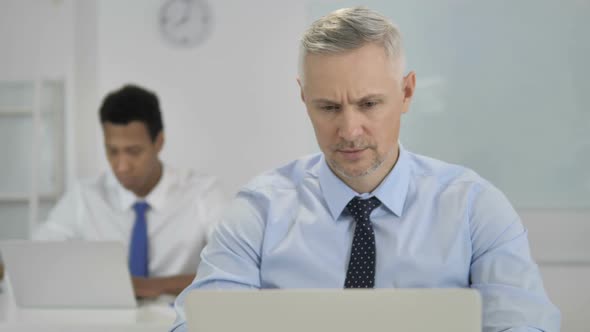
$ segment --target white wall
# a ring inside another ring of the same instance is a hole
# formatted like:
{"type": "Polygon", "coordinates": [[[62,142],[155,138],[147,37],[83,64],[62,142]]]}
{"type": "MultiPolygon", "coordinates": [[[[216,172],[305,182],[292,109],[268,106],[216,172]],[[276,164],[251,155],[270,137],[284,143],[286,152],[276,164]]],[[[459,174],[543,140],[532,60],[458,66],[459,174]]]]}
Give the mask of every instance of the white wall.
{"type": "Polygon", "coordinates": [[[72,14],[72,6],[71,1],[25,0],[0,0],[0,39],[1,43],[0,62],[0,80],[11,80],[34,79],[39,74],[45,78],[63,78],[67,72],[72,60],[72,37],[73,33],[72,14]]]}
{"type": "Polygon", "coordinates": [[[98,160],[103,154],[99,146],[98,107],[100,100],[98,93],[98,70],[97,66],[98,52],[97,0],[75,0],[74,5],[74,15],[73,20],[75,25],[73,42],[74,46],[74,55],[72,79],[69,86],[70,97],[70,114],[68,128],[71,132],[69,142],[73,145],[71,149],[72,168],[69,174],[71,180],[96,175],[98,171],[97,164],[98,160]]]}
{"type": "MultiPolygon", "coordinates": [[[[220,176],[228,191],[234,191],[256,174],[316,150],[315,137],[306,117],[304,105],[299,101],[299,90],[296,82],[298,39],[307,23],[304,2],[262,0],[250,1],[225,0],[209,1],[213,15],[213,29],[209,39],[202,45],[192,49],[180,49],[164,42],[158,29],[158,11],[164,0],[137,0],[129,1],[105,0],[98,2],[97,11],[96,75],[97,92],[100,97],[125,83],[134,82],[153,90],[159,95],[165,123],[166,144],[162,155],[164,160],[173,164],[220,176]]],[[[91,175],[107,167],[102,148],[102,138],[97,121],[93,121],[92,129],[80,133],[79,140],[93,144],[87,151],[77,150],[77,162],[86,165],[80,175],[91,175]]],[[[89,129],[89,117],[80,118],[78,125],[89,129]]]]}

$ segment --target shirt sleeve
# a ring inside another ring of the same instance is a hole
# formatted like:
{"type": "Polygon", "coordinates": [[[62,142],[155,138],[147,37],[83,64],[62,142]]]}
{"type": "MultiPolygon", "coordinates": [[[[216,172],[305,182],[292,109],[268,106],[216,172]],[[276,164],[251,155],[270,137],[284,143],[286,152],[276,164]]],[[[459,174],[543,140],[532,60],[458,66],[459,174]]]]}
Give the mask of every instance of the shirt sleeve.
{"type": "Polygon", "coordinates": [[[255,196],[254,192],[240,191],[232,202],[220,222],[215,227],[207,244],[201,254],[201,260],[195,281],[184,290],[177,298],[175,302],[175,309],[177,316],[172,332],[186,331],[184,308],[185,299],[188,293],[197,289],[260,289],[260,268],[262,244],[265,224],[263,219],[265,207],[268,201],[255,196]]]}
{"type": "Polygon", "coordinates": [[[82,199],[79,185],[76,185],[73,189],[67,192],[50,212],[47,220],[41,223],[38,228],[33,231],[32,240],[47,241],[58,241],[76,239],[80,238],[80,214],[82,205],[81,201],[82,199]]]}
{"type": "Polygon", "coordinates": [[[539,269],[530,254],[527,232],[516,212],[502,193],[497,189],[491,186],[481,190],[474,196],[470,213],[470,225],[473,248],[470,275],[471,287],[479,290],[482,297],[483,309],[483,332],[495,332],[506,331],[517,332],[560,331],[560,312],[550,301],[544,289],[539,269]]]}

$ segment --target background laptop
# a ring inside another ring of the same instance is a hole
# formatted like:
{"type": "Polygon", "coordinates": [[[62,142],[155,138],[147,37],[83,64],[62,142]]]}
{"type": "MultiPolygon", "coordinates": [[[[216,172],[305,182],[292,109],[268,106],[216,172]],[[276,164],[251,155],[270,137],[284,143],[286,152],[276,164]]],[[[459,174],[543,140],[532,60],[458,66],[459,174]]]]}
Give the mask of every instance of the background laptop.
{"type": "Polygon", "coordinates": [[[132,308],[137,307],[127,263],[127,254],[123,244],[115,242],[94,242],[76,241],[54,242],[20,241],[0,241],[0,251],[5,265],[5,269],[16,304],[21,307],[56,308],[132,308]]]}
{"type": "Polygon", "coordinates": [[[368,331],[375,332],[407,331],[416,332],[448,331],[459,332],[471,332],[482,331],[481,319],[482,311],[480,297],[476,290],[464,289],[377,289],[373,290],[273,290],[251,291],[193,291],[187,295],[185,310],[189,332],[229,332],[242,331],[275,332],[329,331],[348,332],[368,331]]]}

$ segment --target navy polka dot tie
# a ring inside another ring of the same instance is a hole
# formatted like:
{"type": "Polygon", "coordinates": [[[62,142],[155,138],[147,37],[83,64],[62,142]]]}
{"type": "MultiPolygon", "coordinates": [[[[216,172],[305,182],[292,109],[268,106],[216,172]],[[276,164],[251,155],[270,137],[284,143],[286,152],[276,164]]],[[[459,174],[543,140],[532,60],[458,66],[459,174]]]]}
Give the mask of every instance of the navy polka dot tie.
{"type": "Polygon", "coordinates": [[[347,209],[354,219],[356,223],[350,258],[344,288],[374,288],[375,274],[376,252],[374,231],[370,219],[370,213],[382,203],[375,197],[363,200],[355,196],[347,205],[347,209]]]}

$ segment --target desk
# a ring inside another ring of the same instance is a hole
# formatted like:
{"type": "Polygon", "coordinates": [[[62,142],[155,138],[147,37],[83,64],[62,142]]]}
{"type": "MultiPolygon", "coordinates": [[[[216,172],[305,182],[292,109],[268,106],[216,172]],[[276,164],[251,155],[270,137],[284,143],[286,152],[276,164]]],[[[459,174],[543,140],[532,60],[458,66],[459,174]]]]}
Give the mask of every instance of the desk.
{"type": "Polygon", "coordinates": [[[169,330],[175,318],[175,313],[168,301],[142,302],[137,309],[104,309],[97,310],[83,309],[23,309],[16,306],[10,292],[4,284],[0,282],[0,332],[34,332],[42,331],[53,332],[101,332],[106,331],[113,332],[134,331],[160,332],[169,330]]]}

